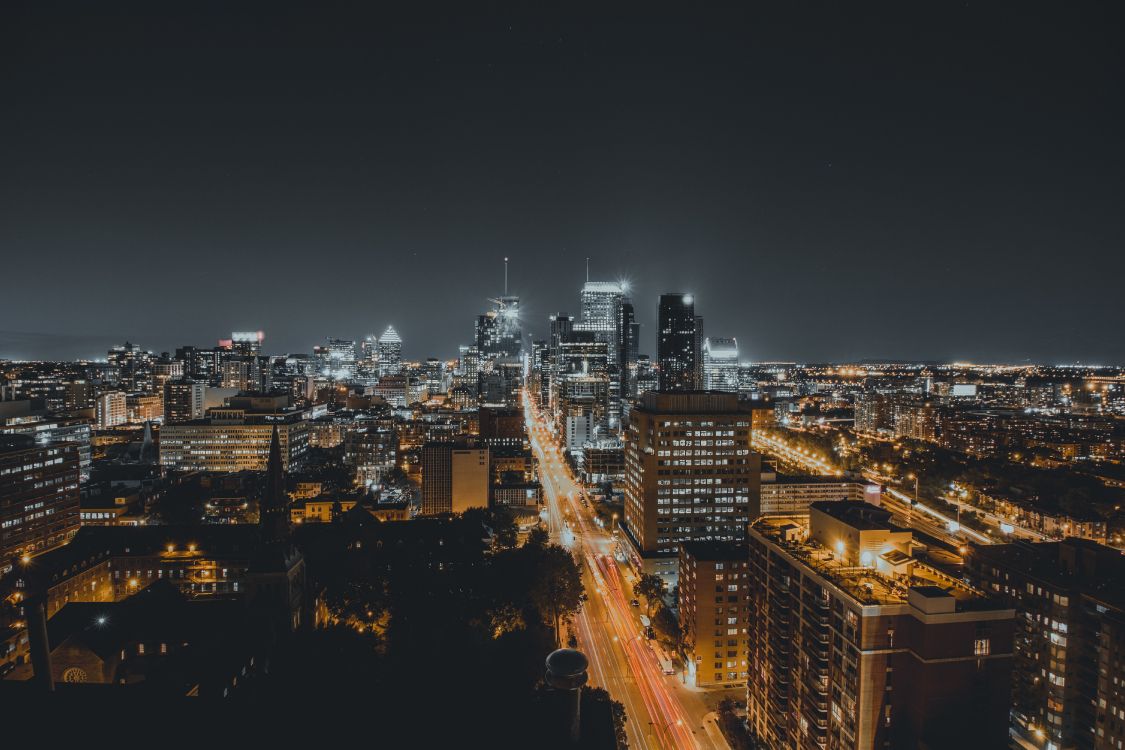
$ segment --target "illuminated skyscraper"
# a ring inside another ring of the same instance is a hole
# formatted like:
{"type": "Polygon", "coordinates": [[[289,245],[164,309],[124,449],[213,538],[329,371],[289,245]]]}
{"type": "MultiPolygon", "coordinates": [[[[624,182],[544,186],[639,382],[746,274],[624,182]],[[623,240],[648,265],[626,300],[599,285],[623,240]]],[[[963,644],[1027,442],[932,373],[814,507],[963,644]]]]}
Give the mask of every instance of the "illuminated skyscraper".
{"type": "Polygon", "coordinates": [[[378,349],[379,371],[380,376],[402,374],[402,339],[392,326],[388,326],[378,340],[378,349]]]}
{"type": "Polygon", "coordinates": [[[709,337],[704,341],[703,353],[704,389],[713,390],[735,392],[739,391],[739,353],[736,338],[715,338],[709,337]]]}
{"type": "Polygon", "coordinates": [[[697,348],[697,320],[693,295],[681,293],[667,293],[660,296],[658,312],[658,353],[660,391],[687,391],[696,390],[697,348]]]}

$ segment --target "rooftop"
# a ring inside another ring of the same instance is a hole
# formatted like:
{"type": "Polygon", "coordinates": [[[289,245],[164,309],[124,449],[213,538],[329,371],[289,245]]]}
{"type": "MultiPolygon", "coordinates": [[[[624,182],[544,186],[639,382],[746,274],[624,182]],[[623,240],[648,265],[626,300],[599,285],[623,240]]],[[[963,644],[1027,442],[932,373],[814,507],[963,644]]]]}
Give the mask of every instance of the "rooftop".
{"type": "Polygon", "coordinates": [[[919,587],[932,593],[939,591],[955,598],[957,611],[985,610],[998,608],[984,593],[930,566],[915,560],[908,575],[887,575],[874,568],[849,565],[837,557],[833,552],[808,538],[808,523],[800,518],[766,517],[753,524],[750,531],[771,542],[864,605],[884,605],[907,604],[910,590],[919,587]]]}

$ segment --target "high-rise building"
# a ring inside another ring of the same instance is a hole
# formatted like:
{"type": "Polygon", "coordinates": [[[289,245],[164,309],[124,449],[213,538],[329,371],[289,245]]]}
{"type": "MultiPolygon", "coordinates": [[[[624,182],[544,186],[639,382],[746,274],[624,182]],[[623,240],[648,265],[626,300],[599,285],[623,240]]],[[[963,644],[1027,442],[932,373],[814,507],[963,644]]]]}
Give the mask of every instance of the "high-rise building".
{"type": "Polygon", "coordinates": [[[1121,679],[1125,655],[1125,559],[1118,550],[1087,540],[1071,538],[1061,542],[1038,543],[1020,542],[1005,544],[973,546],[967,560],[973,582],[1017,611],[1011,718],[1011,726],[1021,747],[1054,750],[1073,748],[1109,750],[1125,743],[1125,680],[1121,679]]]}
{"type": "Polygon", "coordinates": [[[705,341],[703,349],[703,363],[704,387],[708,390],[739,392],[739,353],[737,341],[733,338],[716,338],[708,337],[705,341]]]}
{"type": "Polygon", "coordinates": [[[368,419],[360,422],[361,426],[347,431],[343,437],[344,463],[354,470],[356,485],[369,487],[380,484],[385,476],[395,468],[398,444],[397,434],[392,424],[371,423],[368,419]]]}
{"type": "Polygon", "coordinates": [[[685,542],[680,545],[679,614],[687,663],[687,677],[696,687],[735,686],[745,684],[748,667],[748,630],[752,613],[749,606],[749,561],[746,543],[714,542],[685,542]]]}
{"type": "Polygon", "coordinates": [[[620,350],[618,365],[620,371],[621,385],[620,391],[622,398],[635,398],[638,394],[635,380],[639,347],[640,327],[635,318],[635,311],[633,303],[626,297],[620,306],[619,323],[619,329],[621,333],[620,350]]]}
{"type": "Polygon", "coordinates": [[[761,456],[751,451],[751,411],[733,394],[714,392],[672,393],[649,391],[630,412],[630,421],[625,433],[625,458],[626,464],[624,534],[635,565],[675,580],[680,543],[687,541],[743,541],[751,507],[758,507],[761,475],[761,456]]]}
{"type": "MultiPolygon", "coordinates": [[[[891,525],[891,513],[865,503],[828,502],[812,504],[809,519],[765,518],[749,528],[750,576],[748,643],[747,727],[768,748],[869,750],[875,748],[1007,748],[1007,709],[1012,662],[1014,611],[953,576],[911,558],[911,532],[891,525]]],[[[716,644],[742,636],[742,626],[720,622],[713,631],[716,644]]]]}
{"type": "Polygon", "coordinates": [[[184,363],[184,375],[189,379],[211,385],[218,386],[220,377],[219,350],[214,348],[208,349],[202,349],[192,346],[184,346],[176,349],[174,357],[184,363]]]}
{"type": "Polygon", "coordinates": [[[693,356],[694,360],[695,370],[694,378],[695,388],[700,389],[704,388],[703,353],[703,349],[705,340],[704,327],[704,320],[702,316],[695,315],[694,348],[693,356]]]}
{"type": "Polygon", "coordinates": [[[489,452],[487,448],[470,447],[449,442],[431,442],[423,446],[422,457],[422,471],[423,475],[421,509],[422,515],[435,515],[449,513],[460,513],[471,508],[488,507],[490,479],[489,452]]]}
{"type": "Polygon", "coordinates": [[[378,337],[368,334],[360,344],[360,351],[357,363],[357,378],[367,384],[372,384],[379,378],[379,360],[378,337]]]}
{"type": "Polygon", "coordinates": [[[107,352],[107,361],[116,373],[116,382],[123,389],[129,392],[149,391],[153,390],[153,353],[141,349],[130,342],[126,342],[123,346],[115,346],[107,352]]]}
{"type": "Polygon", "coordinates": [[[205,410],[205,403],[206,385],[188,380],[179,380],[166,383],[164,387],[164,420],[165,424],[181,423],[203,418],[205,410]]]}
{"type": "Polygon", "coordinates": [[[639,354],[637,358],[634,381],[635,397],[641,397],[645,392],[658,390],[660,386],[659,378],[659,374],[650,357],[647,355],[639,354]]]}
{"type": "Polygon", "coordinates": [[[261,352],[261,346],[264,339],[264,333],[261,331],[243,331],[239,332],[232,332],[231,339],[227,342],[220,342],[220,345],[225,344],[229,345],[226,347],[243,356],[258,356],[261,352]]]}
{"type": "Polygon", "coordinates": [[[354,378],[356,365],[356,341],[347,339],[328,338],[325,346],[321,349],[322,369],[321,374],[337,380],[350,380],[354,378]]]}
{"type": "Polygon", "coordinates": [[[107,429],[126,424],[128,420],[127,405],[127,398],[125,393],[120,391],[112,391],[99,395],[95,402],[96,425],[100,429],[107,429]]]}
{"type": "Polygon", "coordinates": [[[696,391],[697,346],[696,335],[697,320],[693,295],[680,293],[667,293],[660,296],[658,312],[658,358],[660,391],[696,391]]]}
{"type": "Polygon", "coordinates": [[[401,338],[393,326],[388,326],[378,340],[378,370],[380,376],[397,375],[402,374],[402,347],[403,343],[401,338]]]}
{"type": "Polygon", "coordinates": [[[66,543],[77,533],[80,523],[79,492],[79,456],[75,445],[59,442],[40,446],[30,435],[0,435],[0,569],[15,557],[34,554],[66,543]]]}
{"type": "Polygon", "coordinates": [[[620,283],[614,282],[595,282],[587,281],[581,291],[582,316],[580,321],[574,325],[574,330],[588,332],[593,336],[593,340],[606,343],[609,365],[613,367],[618,366],[621,353],[621,306],[626,295],[620,283]]]}

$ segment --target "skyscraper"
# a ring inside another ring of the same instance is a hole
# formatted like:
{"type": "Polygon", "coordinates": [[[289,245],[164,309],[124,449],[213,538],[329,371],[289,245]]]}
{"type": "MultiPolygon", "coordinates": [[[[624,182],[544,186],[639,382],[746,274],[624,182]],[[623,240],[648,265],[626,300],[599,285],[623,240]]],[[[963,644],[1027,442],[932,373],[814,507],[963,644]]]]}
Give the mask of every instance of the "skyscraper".
{"type": "Polygon", "coordinates": [[[625,488],[624,537],[636,563],[643,565],[645,571],[675,577],[680,542],[691,540],[733,542],[744,541],[750,509],[759,505],[761,469],[760,456],[750,450],[752,417],[749,407],[740,403],[736,394],[695,392],[675,393],[649,391],[630,412],[630,420],[625,435],[625,488]]]}
{"type": "Polygon", "coordinates": [[[737,341],[733,338],[716,338],[708,337],[705,341],[703,349],[703,368],[704,374],[703,387],[708,390],[739,392],[739,353],[737,341]]]}
{"type": "Polygon", "coordinates": [[[697,389],[696,378],[696,340],[697,320],[693,295],[681,293],[667,293],[660,296],[658,312],[658,358],[660,391],[690,391],[697,389]]]}
{"type": "Polygon", "coordinates": [[[640,327],[635,318],[635,310],[632,302],[626,296],[620,305],[619,320],[619,329],[621,333],[619,362],[621,385],[621,394],[623,398],[633,398],[637,397],[636,380],[637,360],[639,348],[640,327]]]}
{"type": "Polygon", "coordinates": [[[392,325],[388,327],[378,339],[378,366],[380,376],[397,375],[402,372],[402,340],[392,325]]]}

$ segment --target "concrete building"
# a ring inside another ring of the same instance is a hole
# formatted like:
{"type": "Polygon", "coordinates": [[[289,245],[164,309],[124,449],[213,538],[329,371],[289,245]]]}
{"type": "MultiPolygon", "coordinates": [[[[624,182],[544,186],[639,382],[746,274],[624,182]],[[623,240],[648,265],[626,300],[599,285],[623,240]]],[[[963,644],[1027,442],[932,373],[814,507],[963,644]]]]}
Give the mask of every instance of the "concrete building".
{"type": "Polygon", "coordinates": [[[281,445],[281,459],[287,471],[301,464],[307,451],[309,430],[308,411],[289,408],[287,396],[238,396],[227,399],[228,406],[209,409],[204,419],[164,426],[160,433],[160,466],[171,469],[216,472],[260,471],[265,470],[273,428],[277,428],[281,445]]]}
{"type": "Polygon", "coordinates": [[[809,519],[762,518],[749,529],[751,612],[749,629],[748,724],[753,735],[773,749],[852,748],[994,748],[1007,746],[1007,707],[1013,655],[1014,610],[949,575],[910,557],[910,531],[892,526],[890,513],[862,502],[822,502],[811,505],[809,519]]]}
{"type": "Polygon", "coordinates": [[[184,380],[176,380],[165,383],[163,391],[164,397],[164,424],[171,424],[187,422],[203,418],[205,411],[206,394],[207,386],[203,383],[184,380]]]}
{"type": "Polygon", "coordinates": [[[128,420],[127,399],[125,392],[113,391],[98,396],[95,403],[96,426],[100,429],[108,429],[126,424],[128,420]]]}
{"type": "Polygon", "coordinates": [[[77,448],[68,443],[37,444],[33,437],[26,435],[0,435],[0,571],[14,558],[37,553],[66,543],[77,533],[80,523],[79,481],[79,460],[77,448]]]}
{"type": "Polygon", "coordinates": [[[431,442],[422,447],[422,515],[434,515],[448,513],[460,513],[470,508],[488,508],[490,485],[489,452],[487,448],[470,447],[449,442],[431,442]]]}
{"type": "Polygon", "coordinates": [[[680,547],[679,569],[679,615],[687,667],[687,679],[698,687],[738,686],[746,683],[748,664],[748,632],[751,614],[749,606],[749,565],[748,550],[744,543],[714,542],[684,542],[680,547]]]}
{"type": "Polygon", "coordinates": [[[1011,727],[1023,747],[1044,750],[1084,749],[1109,750],[1125,744],[1125,680],[1121,679],[1125,655],[1125,559],[1119,551],[1087,540],[1073,539],[1049,543],[1015,543],[972,547],[967,559],[973,582],[1018,611],[1012,696],[1011,727]]]}
{"type": "Polygon", "coordinates": [[[881,487],[870,483],[823,476],[793,476],[763,472],[759,508],[750,510],[753,518],[764,515],[777,516],[807,515],[812,504],[821,501],[843,501],[868,502],[874,505],[880,505],[881,487]]]}
{"type": "Polygon", "coordinates": [[[742,541],[751,510],[760,504],[761,456],[751,451],[751,414],[734,393],[698,392],[647,392],[631,413],[625,436],[625,509],[622,527],[633,565],[668,577],[670,586],[674,582],[680,542],[688,541],[742,541]]]}

